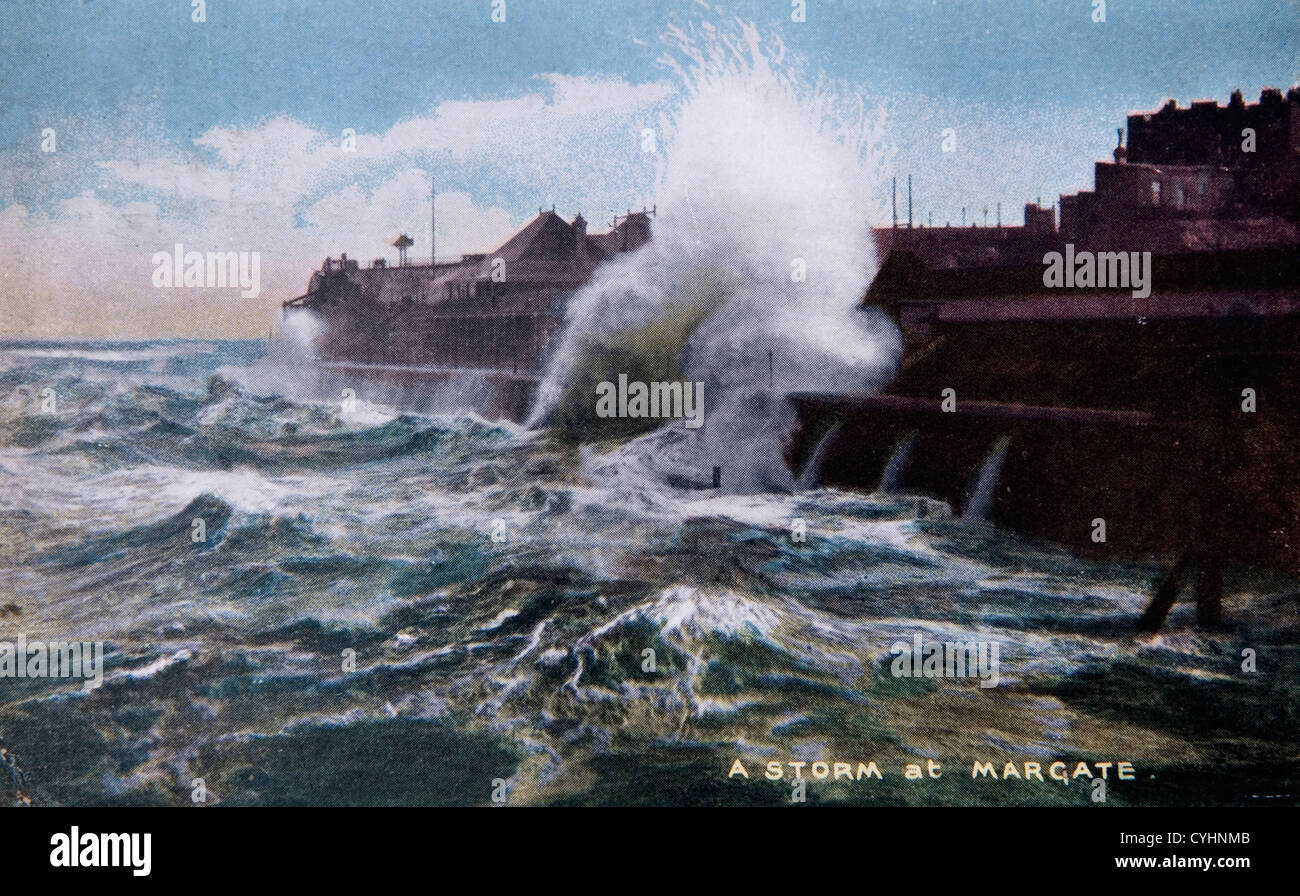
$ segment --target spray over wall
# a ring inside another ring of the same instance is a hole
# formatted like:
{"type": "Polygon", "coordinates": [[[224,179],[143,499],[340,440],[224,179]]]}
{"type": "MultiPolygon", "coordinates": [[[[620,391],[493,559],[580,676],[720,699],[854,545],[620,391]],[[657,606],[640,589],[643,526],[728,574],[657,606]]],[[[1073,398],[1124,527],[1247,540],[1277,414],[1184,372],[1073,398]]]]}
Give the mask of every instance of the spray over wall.
{"type": "Polygon", "coordinates": [[[634,254],[602,267],[570,303],[565,332],[543,380],[529,424],[568,423],[595,404],[589,383],[647,369],[705,384],[705,427],[684,435],[676,422],[619,450],[650,459],[659,481],[708,480],[712,466],[722,466],[723,488],[735,491],[791,490],[796,486],[781,457],[782,439],[796,422],[784,394],[795,390],[855,391],[877,388],[893,374],[902,347],[896,330],[884,315],[859,306],[876,266],[870,228],[882,211],[879,188],[887,158],[882,146],[882,115],[868,112],[863,98],[838,91],[822,79],[810,80],[778,40],[766,39],[749,23],[723,29],[708,25],[669,29],[663,61],[680,83],[679,99],[662,121],[653,240],[634,254]],[[690,329],[655,322],[691,320],[690,329]]]}

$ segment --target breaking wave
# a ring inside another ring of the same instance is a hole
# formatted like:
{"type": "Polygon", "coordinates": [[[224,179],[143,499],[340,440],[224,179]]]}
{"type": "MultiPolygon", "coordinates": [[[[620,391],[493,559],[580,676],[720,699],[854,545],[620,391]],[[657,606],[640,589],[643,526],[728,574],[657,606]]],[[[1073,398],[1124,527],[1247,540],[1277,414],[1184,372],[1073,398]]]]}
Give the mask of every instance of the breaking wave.
{"type": "Polygon", "coordinates": [[[314,319],[291,318],[269,364],[263,343],[0,344],[0,642],[17,636],[104,641],[106,674],[100,688],[57,679],[4,679],[0,731],[33,803],[188,805],[195,776],[219,804],[484,804],[502,779],[514,804],[788,804],[790,783],[763,780],[766,763],[873,759],[887,771],[885,782],[810,781],[810,802],[1088,804],[1086,786],[989,787],[960,773],[975,760],[1132,759],[1143,774],[1111,791],[1111,804],[1245,803],[1254,794],[1291,793],[1298,736],[1296,580],[1228,570],[1228,592],[1258,602],[1252,614],[1229,602],[1230,630],[1198,632],[1191,604],[1177,604],[1160,636],[1135,641],[1133,627],[1163,569],[1137,560],[1089,564],[1055,547],[952,518],[948,505],[918,497],[799,491],[780,454],[781,435],[794,425],[789,389],[868,390],[888,378],[899,352],[893,325],[857,306],[874,268],[868,229],[881,162],[880,120],[853,97],[806,81],[779,44],[740,24],[734,31],[673,30],[668,58],[684,93],[668,120],[657,201],[664,214],[651,244],[604,269],[576,300],[533,423],[562,417],[566,395],[590,379],[594,356],[707,383],[704,428],[667,425],[608,451],[455,413],[423,417],[405,401],[342,407],[337,384],[309,371],[314,319]],[[894,644],[920,634],[928,641],[995,641],[1003,646],[997,693],[964,679],[899,679],[888,672],[894,644]],[[901,768],[921,756],[944,762],[945,776],[931,787],[903,781],[901,768]],[[1262,675],[1240,675],[1241,644],[1259,650],[1262,675]],[[729,774],[737,759],[749,764],[751,779],[729,774]],[[705,488],[720,466],[722,489],[705,488]]]}
{"type": "Polygon", "coordinates": [[[662,439],[672,439],[677,464],[706,470],[725,457],[723,488],[739,492],[795,487],[781,459],[781,438],[795,423],[784,393],[796,390],[851,391],[876,388],[891,376],[901,350],[898,334],[890,320],[859,305],[876,267],[869,223],[880,214],[878,188],[886,157],[882,115],[869,113],[863,97],[838,91],[825,81],[809,81],[778,39],[764,39],[755,26],[739,22],[730,34],[710,28],[671,28],[664,60],[681,83],[681,100],[663,120],[664,152],[657,176],[656,204],[659,210],[652,241],[629,257],[604,266],[571,303],[563,338],[546,372],[529,424],[552,422],[564,401],[594,404],[594,395],[571,395],[594,379],[615,379],[624,368],[660,370],[705,383],[706,424],[686,437],[655,434],[641,453],[654,456],[662,439]],[[622,345],[595,378],[586,370],[593,345],[622,345]],[[649,339],[626,339],[629,332],[652,333],[649,339]]]}
{"type": "MultiPolygon", "coordinates": [[[[632,442],[613,454],[460,416],[368,415],[245,388],[236,373],[257,368],[262,343],[71,347],[56,354],[0,350],[0,642],[27,637],[104,641],[104,684],[91,690],[61,679],[4,679],[0,731],[27,778],[22,792],[38,804],[188,803],[192,778],[204,776],[213,800],[228,804],[483,803],[491,780],[509,780],[511,802],[783,802],[785,787],[726,777],[737,756],[755,770],[771,759],[876,758],[886,769],[925,754],[954,767],[991,755],[1132,757],[1166,782],[1246,735],[1260,743],[1257,767],[1232,766],[1231,780],[1275,789],[1295,750],[1294,675],[1234,677],[1241,642],[1281,669],[1295,633],[1293,583],[1236,581],[1236,588],[1268,589],[1261,612],[1220,637],[1196,632],[1194,607],[1180,603],[1160,638],[1135,646],[1131,630],[1161,569],[1136,563],[1085,564],[1062,550],[952,518],[947,505],[907,496],[691,490],[688,467],[699,455],[686,429],[656,432],[662,458],[632,442]],[[996,640],[1004,646],[996,696],[967,681],[899,681],[888,673],[891,644],[921,634],[928,640],[996,640]],[[57,395],[57,414],[40,411],[45,388],[57,395]],[[167,356],[162,370],[123,353],[167,356]],[[792,519],[806,520],[807,542],[791,539],[792,519]]],[[[836,787],[810,788],[810,798],[880,803],[988,800],[987,791],[836,787]]],[[[1010,801],[1081,802],[1086,788],[997,792],[1010,801]]],[[[1113,799],[1147,802],[1160,796],[1116,791],[1113,799]]]]}

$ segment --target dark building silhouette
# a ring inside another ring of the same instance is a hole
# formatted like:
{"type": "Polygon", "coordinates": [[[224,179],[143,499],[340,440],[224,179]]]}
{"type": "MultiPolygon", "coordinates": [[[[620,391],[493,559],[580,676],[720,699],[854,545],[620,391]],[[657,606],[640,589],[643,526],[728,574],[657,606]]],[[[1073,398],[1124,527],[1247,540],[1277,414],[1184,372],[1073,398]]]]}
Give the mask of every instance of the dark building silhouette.
{"type": "Polygon", "coordinates": [[[644,245],[650,239],[650,212],[630,212],[608,233],[591,235],[581,214],[568,223],[553,211],[543,211],[493,252],[466,254],[457,262],[389,267],[380,259],[364,270],[344,255],[341,260],[327,259],[320,270],[313,273],[306,294],[283,304],[288,308],[307,308],[323,316],[328,326],[318,345],[321,360],[327,363],[391,367],[477,369],[535,378],[542,370],[550,343],[562,325],[567,300],[603,262],[644,245]]]}
{"type": "Polygon", "coordinates": [[[1300,143],[1300,91],[1265,90],[1258,104],[1175,103],[1128,118],[1128,145],[1121,139],[1110,160],[1095,163],[1095,189],[1061,197],[1059,224],[1049,209],[1026,205],[1024,227],[881,228],[874,233],[882,262],[863,302],[888,312],[903,333],[903,354],[896,377],[881,393],[811,393],[793,394],[802,425],[788,452],[794,469],[816,458],[822,484],[876,489],[889,468],[889,487],[937,497],[966,513],[986,472],[996,479],[988,514],[996,522],[1061,543],[1089,555],[1160,556],[1174,561],[1144,613],[1131,621],[1148,629],[1160,626],[1186,581],[1194,580],[1199,622],[1220,622],[1224,566],[1247,563],[1300,571],[1300,402],[1300,241],[1297,237],[1300,143]],[[1118,269],[1121,256],[1145,270],[1143,291],[1126,279],[1069,286],[1044,275],[1061,251],[1118,269]],[[1095,537],[1097,520],[1108,528],[1104,541],[1095,537]]]}
{"type": "Polygon", "coordinates": [[[1123,243],[1123,248],[1169,251],[1262,247],[1295,243],[1300,214],[1300,90],[1292,88],[1285,97],[1276,89],[1264,90],[1258,104],[1247,105],[1237,91],[1227,106],[1202,100],[1180,109],[1172,99],[1156,112],[1129,115],[1127,146],[1116,147],[1114,161],[1095,163],[1095,190],[1061,197],[1061,233],[1075,243],[1106,248],[1123,243]]]}
{"type": "Polygon", "coordinates": [[[1212,101],[1197,101],[1182,109],[1172,99],[1156,112],[1131,114],[1127,119],[1127,144],[1119,143],[1111,160],[1095,162],[1094,189],[1060,197],[1059,226],[1053,209],[1026,204],[1024,227],[876,228],[874,232],[879,257],[885,259],[896,250],[909,252],[931,269],[979,268],[1026,264],[1069,241],[1079,248],[1167,253],[1288,246],[1300,241],[1300,90],[1294,87],[1285,94],[1276,89],[1264,89],[1257,104],[1246,104],[1238,91],[1224,107],[1212,101]]]}

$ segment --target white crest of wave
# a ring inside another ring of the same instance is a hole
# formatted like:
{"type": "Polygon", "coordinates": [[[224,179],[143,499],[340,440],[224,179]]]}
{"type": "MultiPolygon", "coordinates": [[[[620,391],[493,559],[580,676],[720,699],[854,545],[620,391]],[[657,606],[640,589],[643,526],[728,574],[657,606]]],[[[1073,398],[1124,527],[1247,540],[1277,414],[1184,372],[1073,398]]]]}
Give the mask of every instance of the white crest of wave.
{"type": "Polygon", "coordinates": [[[784,392],[807,389],[849,391],[876,388],[892,374],[901,348],[896,329],[884,316],[859,307],[876,265],[870,227],[881,211],[878,188],[885,162],[882,116],[869,114],[863,98],[836,92],[825,80],[809,81],[778,39],[765,41],[755,26],[739,22],[729,31],[708,25],[670,29],[664,61],[682,82],[681,100],[661,124],[664,138],[655,199],[658,210],[652,241],[632,255],[604,266],[570,304],[565,332],[543,380],[529,425],[544,424],[560,401],[586,344],[690,308],[713,309],[682,346],[678,364],[690,380],[705,382],[706,426],[691,433],[703,475],[713,463],[746,455],[750,473],[724,470],[724,489],[765,490],[789,478],[780,457],[780,434],[795,422],[784,392]],[[806,266],[806,283],[793,276],[799,266],[806,266]]]}
{"type": "Polygon", "coordinates": [[[314,356],[316,340],[323,335],[327,327],[326,321],[313,312],[305,309],[296,309],[285,312],[281,324],[282,340],[278,340],[272,345],[284,352],[308,361],[314,356]]]}

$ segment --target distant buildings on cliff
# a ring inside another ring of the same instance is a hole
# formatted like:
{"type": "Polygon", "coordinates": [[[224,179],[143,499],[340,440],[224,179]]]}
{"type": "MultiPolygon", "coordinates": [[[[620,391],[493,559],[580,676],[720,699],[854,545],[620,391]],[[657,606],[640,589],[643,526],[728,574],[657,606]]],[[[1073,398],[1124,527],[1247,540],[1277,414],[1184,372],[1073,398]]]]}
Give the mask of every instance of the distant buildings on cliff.
{"type": "Polygon", "coordinates": [[[1122,132],[1112,160],[1095,163],[1094,189],[1060,197],[1058,225],[1056,209],[1029,202],[1024,208],[1024,226],[914,227],[909,224],[873,230],[881,259],[897,248],[909,250],[931,268],[971,268],[1040,263],[1043,253],[1067,241],[1091,248],[1171,252],[1262,247],[1297,244],[1300,221],[1300,88],[1291,88],[1285,95],[1278,89],[1265,89],[1257,104],[1246,104],[1238,90],[1224,107],[1213,101],[1198,101],[1183,109],[1172,99],[1157,111],[1129,115],[1126,147],[1122,132]]]}

